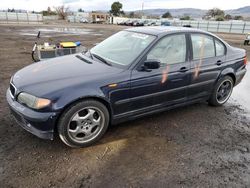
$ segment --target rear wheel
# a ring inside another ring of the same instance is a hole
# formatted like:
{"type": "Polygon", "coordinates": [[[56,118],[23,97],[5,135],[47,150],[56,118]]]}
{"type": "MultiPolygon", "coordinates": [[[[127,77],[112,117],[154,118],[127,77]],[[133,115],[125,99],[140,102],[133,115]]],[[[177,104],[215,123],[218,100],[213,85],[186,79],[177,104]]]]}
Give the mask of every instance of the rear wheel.
{"type": "Polygon", "coordinates": [[[60,139],[66,144],[71,147],[85,147],[90,145],[94,143],[102,137],[106,131],[108,127],[109,123],[109,113],[106,107],[101,103],[97,101],[93,100],[85,100],[87,101],[82,101],[76,104],[69,107],[62,115],[58,123],[58,130],[60,139]]]}
{"type": "Polygon", "coordinates": [[[233,90],[233,86],[234,84],[233,80],[230,76],[226,76],[224,77],[217,82],[219,83],[216,84],[212,94],[208,102],[212,105],[215,106],[219,106],[224,104],[229,98],[230,97],[233,90]]]}

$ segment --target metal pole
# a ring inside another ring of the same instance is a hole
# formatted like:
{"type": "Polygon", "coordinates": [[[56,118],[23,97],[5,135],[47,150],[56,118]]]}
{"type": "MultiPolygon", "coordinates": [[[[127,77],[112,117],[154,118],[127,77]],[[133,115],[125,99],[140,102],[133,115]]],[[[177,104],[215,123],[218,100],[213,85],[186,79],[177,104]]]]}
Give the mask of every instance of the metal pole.
{"type": "Polygon", "coordinates": [[[6,20],[8,24],[8,12],[6,12],[6,20]]]}
{"type": "Polygon", "coordinates": [[[143,18],[144,14],[144,0],[142,3],[142,14],[141,18],[143,18]]]}
{"type": "Polygon", "coordinates": [[[18,14],[16,11],[16,18],[19,25],[19,21],[18,14]]]}
{"type": "Polygon", "coordinates": [[[230,25],[229,33],[231,33],[232,25],[232,21],[230,25]]]}
{"type": "Polygon", "coordinates": [[[26,13],[27,15],[27,19],[29,25],[29,19],[28,12],[26,13]]]}
{"type": "Polygon", "coordinates": [[[207,30],[208,32],[209,24],[209,20],[207,23],[207,30]]]}
{"type": "Polygon", "coordinates": [[[217,31],[218,33],[219,30],[220,22],[218,20],[217,31]]]}
{"type": "Polygon", "coordinates": [[[199,30],[199,26],[200,22],[198,21],[197,27],[199,30]]]}
{"type": "Polygon", "coordinates": [[[244,22],[243,30],[242,33],[246,32],[245,31],[246,22],[244,22]]]}

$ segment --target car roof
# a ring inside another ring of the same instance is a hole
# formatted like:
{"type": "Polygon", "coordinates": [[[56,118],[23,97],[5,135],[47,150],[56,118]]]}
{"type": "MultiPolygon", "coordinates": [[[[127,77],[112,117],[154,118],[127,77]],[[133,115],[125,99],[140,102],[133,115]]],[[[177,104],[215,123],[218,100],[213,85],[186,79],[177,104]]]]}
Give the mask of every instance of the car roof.
{"type": "Polygon", "coordinates": [[[135,27],[127,29],[125,30],[128,31],[137,32],[146,34],[155,35],[160,35],[169,33],[184,32],[192,32],[209,33],[198,29],[192,28],[183,27],[165,26],[152,26],[150,27],[135,27]]]}

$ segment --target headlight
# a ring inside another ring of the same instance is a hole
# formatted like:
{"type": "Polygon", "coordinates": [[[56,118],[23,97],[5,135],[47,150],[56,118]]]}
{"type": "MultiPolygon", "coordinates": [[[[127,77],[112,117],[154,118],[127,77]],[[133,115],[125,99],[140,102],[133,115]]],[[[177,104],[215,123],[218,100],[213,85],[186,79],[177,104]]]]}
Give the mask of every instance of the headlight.
{"type": "Polygon", "coordinates": [[[45,107],[49,105],[51,102],[50,100],[36,97],[27,93],[26,93],[23,92],[18,95],[17,100],[19,103],[24,104],[31,108],[36,109],[40,109],[45,107]]]}

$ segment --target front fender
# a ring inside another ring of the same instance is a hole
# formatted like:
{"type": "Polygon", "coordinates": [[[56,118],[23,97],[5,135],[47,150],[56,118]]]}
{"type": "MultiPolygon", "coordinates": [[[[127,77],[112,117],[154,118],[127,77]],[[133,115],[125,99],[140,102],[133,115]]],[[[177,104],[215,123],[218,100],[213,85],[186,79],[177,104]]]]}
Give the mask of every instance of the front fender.
{"type": "MultiPolygon", "coordinates": [[[[101,89],[89,87],[86,87],[82,88],[72,88],[72,92],[68,92],[62,93],[55,103],[54,102],[53,108],[55,111],[59,111],[61,110],[70,104],[71,104],[79,100],[79,99],[88,98],[98,98],[107,102],[108,103],[109,103],[109,99],[105,96],[101,89]]],[[[68,89],[67,91],[69,91],[68,89]]]]}

